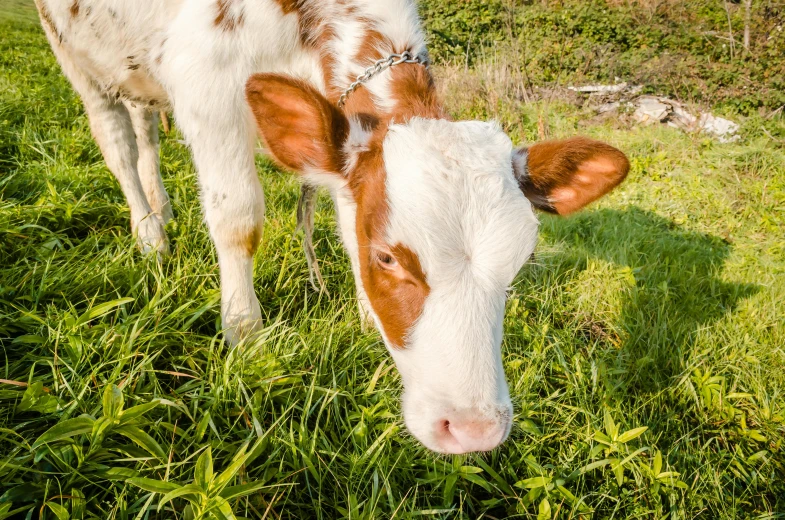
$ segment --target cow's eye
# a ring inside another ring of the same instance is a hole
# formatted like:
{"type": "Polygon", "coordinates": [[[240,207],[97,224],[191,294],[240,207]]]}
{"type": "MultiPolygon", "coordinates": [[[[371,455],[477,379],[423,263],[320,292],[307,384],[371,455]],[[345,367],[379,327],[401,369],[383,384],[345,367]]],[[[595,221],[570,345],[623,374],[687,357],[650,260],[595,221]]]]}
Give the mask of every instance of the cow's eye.
{"type": "Polygon", "coordinates": [[[389,269],[395,268],[397,264],[397,260],[388,252],[381,251],[377,253],[377,262],[382,268],[389,269]]]}

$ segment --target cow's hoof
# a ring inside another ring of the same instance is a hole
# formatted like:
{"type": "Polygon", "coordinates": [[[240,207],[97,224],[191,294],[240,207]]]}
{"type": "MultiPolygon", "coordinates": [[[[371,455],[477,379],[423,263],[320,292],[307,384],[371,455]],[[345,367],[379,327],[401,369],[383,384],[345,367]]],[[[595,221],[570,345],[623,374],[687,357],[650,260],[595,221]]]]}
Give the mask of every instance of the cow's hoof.
{"type": "Polygon", "coordinates": [[[157,253],[160,258],[169,254],[169,246],[167,236],[161,218],[154,214],[150,214],[141,219],[134,227],[134,233],[138,247],[143,254],[157,253]]]}

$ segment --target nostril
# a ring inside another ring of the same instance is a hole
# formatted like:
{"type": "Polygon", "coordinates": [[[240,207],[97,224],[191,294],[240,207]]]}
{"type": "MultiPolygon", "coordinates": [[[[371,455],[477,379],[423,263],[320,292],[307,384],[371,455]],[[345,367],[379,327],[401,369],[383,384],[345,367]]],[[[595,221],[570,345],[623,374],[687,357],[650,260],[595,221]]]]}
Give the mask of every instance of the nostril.
{"type": "Polygon", "coordinates": [[[508,421],[501,421],[497,419],[477,418],[472,418],[467,420],[463,419],[455,421],[444,419],[439,422],[440,430],[438,434],[443,445],[450,453],[459,453],[489,451],[498,446],[506,437],[508,433],[508,421]]]}
{"type": "Polygon", "coordinates": [[[447,419],[441,419],[435,425],[435,437],[441,447],[443,452],[447,453],[458,454],[463,453],[467,450],[463,449],[459,441],[451,430],[451,422],[447,419]]]}

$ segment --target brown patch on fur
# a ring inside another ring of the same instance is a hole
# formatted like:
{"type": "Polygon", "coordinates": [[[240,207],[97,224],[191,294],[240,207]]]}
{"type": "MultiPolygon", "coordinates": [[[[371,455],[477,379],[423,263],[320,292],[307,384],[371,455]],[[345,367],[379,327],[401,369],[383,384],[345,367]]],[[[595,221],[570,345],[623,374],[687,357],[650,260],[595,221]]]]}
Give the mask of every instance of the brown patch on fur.
{"type": "MultiPolygon", "coordinates": [[[[365,67],[370,66],[376,61],[383,57],[382,53],[379,49],[388,48],[392,48],[392,44],[388,38],[381,33],[373,29],[368,29],[365,34],[361,43],[354,57],[354,60],[365,67]]],[[[365,20],[359,20],[365,23],[369,27],[373,25],[371,21],[365,20]]],[[[351,82],[356,78],[346,78],[351,82]]]]}
{"type": "Polygon", "coordinates": [[[256,74],[249,79],[246,85],[246,97],[257,122],[258,128],[269,150],[277,161],[290,170],[301,171],[309,167],[315,167],[323,171],[340,174],[345,163],[342,147],[348,136],[348,122],[345,116],[308,83],[290,77],[273,74],[256,74]]]}
{"type": "MultiPolygon", "coordinates": [[[[382,324],[383,330],[389,341],[394,347],[404,348],[407,335],[421,314],[430,289],[416,253],[401,243],[390,248],[401,268],[396,274],[371,265],[368,269],[369,273],[369,282],[364,281],[364,286],[372,306],[382,324]]],[[[369,262],[375,262],[372,257],[369,262]]]]}
{"type": "Polygon", "coordinates": [[[629,161],[623,153],[610,145],[583,137],[575,137],[569,139],[537,143],[529,148],[526,164],[521,164],[526,149],[519,151],[512,161],[521,189],[536,208],[548,212],[563,215],[575,212],[609,192],[624,180],[629,170],[629,161]]]}
{"type": "Polygon", "coordinates": [[[298,19],[298,26],[301,43],[305,46],[310,47],[315,47],[319,41],[320,29],[325,27],[326,21],[321,17],[316,9],[306,0],[275,0],[279,5],[284,15],[295,14],[298,19]]]}
{"type": "Polygon", "coordinates": [[[239,14],[235,14],[231,12],[232,2],[234,0],[217,0],[216,4],[217,14],[213,22],[214,26],[224,31],[229,32],[243,25],[244,21],[244,14],[241,10],[239,14]]]}
{"type": "Polygon", "coordinates": [[[329,52],[329,42],[336,38],[335,30],[332,24],[321,16],[313,1],[306,0],[275,0],[285,15],[293,14],[297,15],[299,37],[302,45],[317,54],[321,65],[324,82],[329,99],[337,99],[340,93],[336,91],[334,74],[335,56],[329,52]]]}
{"type": "Polygon", "coordinates": [[[406,336],[420,315],[430,290],[417,255],[404,244],[386,245],[384,239],[389,211],[386,194],[386,174],[382,152],[382,142],[387,129],[385,124],[375,130],[368,151],[360,153],[356,166],[349,174],[349,184],[357,204],[356,231],[359,249],[360,272],[364,288],[374,312],[378,316],[387,339],[396,348],[404,348],[406,336]],[[380,250],[389,249],[399,264],[394,270],[380,266],[378,255],[380,250]]]}
{"type": "Polygon", "coordinates": [[[318,53],[325,87],[328,94],[328,98],[337,100],[340,94],[335,84],[334,70],[336,59],[332,53],[328,52],[329,42],[336,38],[335,30],[332,25],[323,22],[313,27],[306,37],[301,26],[301,38],[306,38],[306,44],[311,44],[317,53],[318,53]]]}
{"type": "Polygon", "coordinates": [[[363,88],[359,88],[347,97],[344,107],[344,112],[349,115],[363,119],[371,118],[379,120],[384,119],[385,121],[389,120],[389,115],[384,115],[380,114],[369,91],[363,88]]]}
{"type": "Polygon", "coordinates": [[[79,0],[74,0],[69,9],[70,15],[74,18],[78,16],[80,9],[79,0]]]}
{"type": "Polygon", "coordinates": [[[263,234],[263,225],[254,224],[252,228],[242,227],[236,227],[227,234],[225,238],[229,238],[229,243],[236,252],[244,254],[249,257],[253,257],[261,242],[263,234]]]}
{"type": "Polygon", "coordinates": [[[391,95],[396,102],[395,117],[396,122],[406,121],[412,117],[420,117],[436,119],[446,119],[447,116],[438,97],[437,91],[431,73],[425,66],[417,64],[408,64],[395,66],[390,70],[392,78],[391,85],[391,95]]]}
{"type": "Polygon", "coordinates": [[[304,3],[304,0],[275,0],[276,3],[278,3],[285,15],[295,12],[301,8],[304,3]]]}
{"type": "Polygon", "coordinates": [[[252,257],[255,253],[261,241],[262,237],[262,231],[261,227],[255,226],[251,232],[241,241],[243,248],[248,255],[252,257]]]}

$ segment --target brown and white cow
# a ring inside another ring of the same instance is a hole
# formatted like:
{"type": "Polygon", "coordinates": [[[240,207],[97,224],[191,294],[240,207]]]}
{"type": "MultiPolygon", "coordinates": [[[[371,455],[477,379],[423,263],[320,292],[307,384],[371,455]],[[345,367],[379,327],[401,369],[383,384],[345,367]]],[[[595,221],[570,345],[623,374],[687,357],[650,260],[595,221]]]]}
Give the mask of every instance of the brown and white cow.
{"type": "Polygon", "coordinates": [[[305,184],[328,187],[334,201],[343,243],[351,259],[361,312],[376,325],[404,378],[403,415],[410,432],[429,448],[447,453],[491,450],[509,435],[512,409],[501,361],[500,346],[507,288],[536,245],[538,224],[534,209],[567,215],[603,195],[624,180],[629,164],[623,153],[605,144],[580,137],[516,149],[495,122],[450,122],[436,96],[414,0],[36,0],[43,26],[63,70],[83,100],[96,139],[130,206],[132,228],[143,251],[167,251],[164,224],[173,216],[158,170],[157,110],[170,107],[192,151],[198,174],[205,218],[219,257],[223,324],[228,340],[236,341],[260,328],[261,313],[252,283],[253,257],[263,232],[264,198],[253,160],[258,129],[271,155],[283,166],[300,174],[305,184]],[[351,91],[346,89],[371,65],[396,54],[396,65],[378,68],[351,91]]]}

